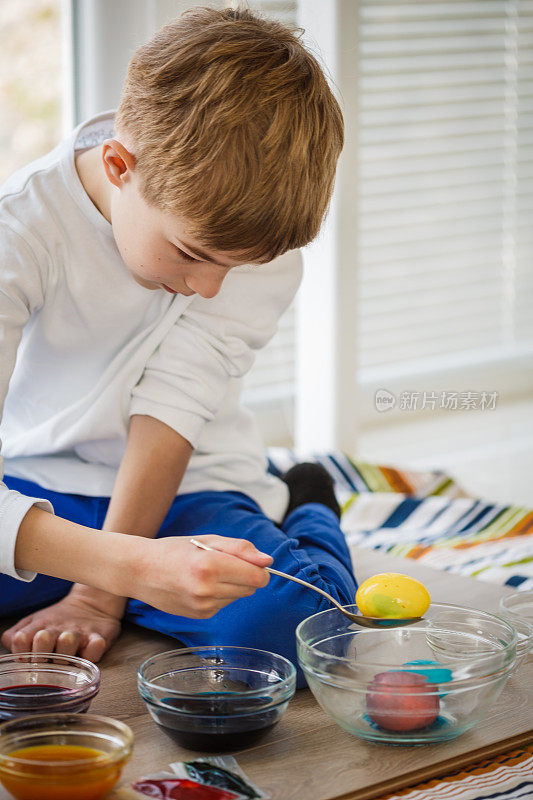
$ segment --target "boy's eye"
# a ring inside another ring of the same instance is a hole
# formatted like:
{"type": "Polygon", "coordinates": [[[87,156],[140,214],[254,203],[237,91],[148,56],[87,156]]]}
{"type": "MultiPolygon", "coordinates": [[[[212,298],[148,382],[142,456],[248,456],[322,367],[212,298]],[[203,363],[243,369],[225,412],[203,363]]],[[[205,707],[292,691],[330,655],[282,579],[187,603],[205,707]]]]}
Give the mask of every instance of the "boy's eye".
{"type": "Polygon", "coordinates": [[[175,247],[178,253],[186,260],[192,262],[196,262],[197,260],[189,255],[183,251],[178,247],[175,244],[175,247]]]}

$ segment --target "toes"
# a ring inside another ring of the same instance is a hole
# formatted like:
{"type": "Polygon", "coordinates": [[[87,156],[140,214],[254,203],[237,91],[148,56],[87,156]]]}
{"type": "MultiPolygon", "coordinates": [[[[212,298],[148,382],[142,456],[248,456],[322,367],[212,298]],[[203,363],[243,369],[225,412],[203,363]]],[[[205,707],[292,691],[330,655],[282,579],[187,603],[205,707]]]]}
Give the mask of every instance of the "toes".
{"type": "Polygon", "coordinates": [[[102,657],[108,648],[106,640],[99,634],[95,633],[91,633],[88,638],[87,644],[80,652],[80,656],[94,662],[98,662],[102,657]]]}
{"type": "Polygon", "coordinates": [[[41,629],[36,632],[33,638],[33,642],[31,648],[33,652],[41,652],[50,653],[54,652],[55,645],[57,640],[57,632],[51,629],[41,629]]]}
{"type": "Polygon", "coordinates": [[[55,652],[61,654],[72,656],[76,655],[80,644],[81,638],[79,633],[71,631],[63,631],[57,638],[55,646],[55,652]]]}

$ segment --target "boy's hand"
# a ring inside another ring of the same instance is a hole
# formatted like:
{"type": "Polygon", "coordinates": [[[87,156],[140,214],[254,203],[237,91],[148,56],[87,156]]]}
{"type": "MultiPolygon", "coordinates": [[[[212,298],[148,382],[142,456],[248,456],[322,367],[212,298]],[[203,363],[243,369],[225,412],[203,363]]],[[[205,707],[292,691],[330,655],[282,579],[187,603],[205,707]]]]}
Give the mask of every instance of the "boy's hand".
{"type": "Polygon", "coordinates": [[[121,628],[120,616],[115,616],[102,610],[95,605],[72,592],[60,601],[25,617],[12,627],[4,632],[1,640],[3,645],[14,653],[23,652],[55,652],[67,655],[79,655],[96,663],[118,638],[121,628]]]}
{"type": "Polygon", "coordinates": [[[269,581],[269,573],[263,568],[272,564],[272,557],[259,551],[250,541],[214,535],[194,536],[219,552],[200,550],[184,536],[149,540],[137,538],[130,577],[131,583],[126,590],[127,594],[168,613],[191,618],[209,618],[234,600],[252,595],[256,589],[265,587],[269,581]]]}

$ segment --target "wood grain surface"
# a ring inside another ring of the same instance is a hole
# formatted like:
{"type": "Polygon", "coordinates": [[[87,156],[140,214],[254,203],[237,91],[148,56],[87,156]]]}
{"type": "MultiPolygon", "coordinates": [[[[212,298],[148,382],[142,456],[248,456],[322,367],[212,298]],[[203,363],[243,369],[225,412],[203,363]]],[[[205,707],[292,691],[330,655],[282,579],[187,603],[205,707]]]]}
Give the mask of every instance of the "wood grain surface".
{"type": "MultiPolygon", "coordinates": [[[[282,720],[257,746],[235,753],[239,763],[253,781],[276,800],[367,800],[429,778],[445,774],[482,758],[533,740],[533,661],[532,656],[507,683],[499,700],[482,723],[453,742],[413,747],[400,747],[365,743],[340,728],[322,711],[308,690],[298,691],[282,720]]],[[[197,755],[181,748],[153,723],[137,693],[136,668],[149,655],[175,647],[175,640],[127,625],[120,641],[102,661],[102,689],[91,707],[91,712],[115,717],[129,723],[135,734],[134,756],[124,772],[124,782],[163,768],[170,762],[197,755]]],[[[509,591],[493,584],[436,571],[413,562],[359,549],[353,549],[353,561],[359,582],[375,573],[389,570],[410,574],[426,583],[434,601],[452,602],[497,612],[500,597],[509,591]]],[[[10,797],[0,786],[0,800],[6,800],[10,797]]]]}

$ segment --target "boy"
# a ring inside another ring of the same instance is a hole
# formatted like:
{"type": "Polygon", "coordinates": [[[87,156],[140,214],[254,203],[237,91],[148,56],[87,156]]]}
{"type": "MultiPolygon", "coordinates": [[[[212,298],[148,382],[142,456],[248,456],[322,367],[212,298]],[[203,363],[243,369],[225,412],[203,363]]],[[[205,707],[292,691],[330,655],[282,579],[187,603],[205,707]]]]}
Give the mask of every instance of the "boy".
{"type": "Polygon", "coordinates": [[[329,604],[317,595],[276,577],[269,582],[264,566],[271,565],[314,582],[346,603],[354,601],[356,587],[330,481],[314,467],[297,467],[282,481],[267,474],[263,448],[251,415],[239,406],[240,379],[252,365],[254,351],[266,344],[299,285],[299,265],[277,257],[315,238],[330,199],[343,134],[342,115],[318,64],[289,29],[244,10],[196,8],[166,26],[132,57],[118,113],[103,113],[79,126],[66,142],[7,181],[0,205],[0,399],[6,397],[1,430],[5,468],[0,493],[0,591],[2,614],[21,614],[40,607],[4,633],[2,643],[13,651],[55,651],[98,660],[118,636],[122,616],[174,636],[188,645],[221,643],[263,647],[295,659],[294,626],[303,618],[329,604]],[[188,541],[192,535],[223,552],[203,552],[188,541]]]}

